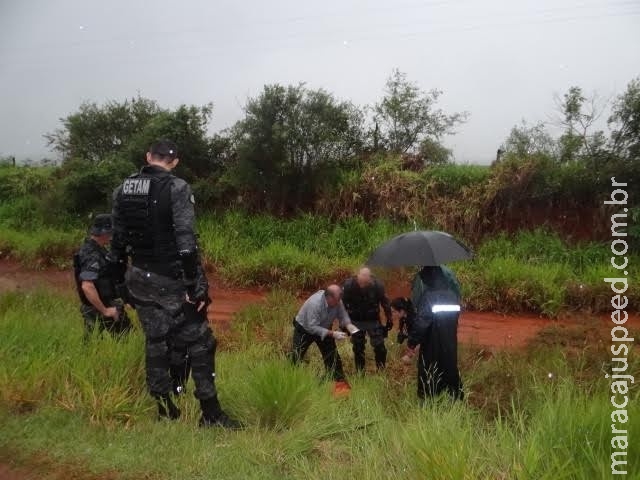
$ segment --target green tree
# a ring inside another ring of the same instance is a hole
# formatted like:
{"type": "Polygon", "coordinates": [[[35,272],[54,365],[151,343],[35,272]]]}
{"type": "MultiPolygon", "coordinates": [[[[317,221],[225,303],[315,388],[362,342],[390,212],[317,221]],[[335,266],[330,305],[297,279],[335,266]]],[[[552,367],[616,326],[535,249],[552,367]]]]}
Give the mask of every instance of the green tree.
{"type": "Polygon", "coordinates": [[[249,99],[245,107],[245,117],[232,128],[237,155],[233,171],[234,180],[240,188],[248,188],[257,194],[258,200],[269,208],[288,208],[312,199],[316,186],[318,173],[328,167],[336,165],[357,153],[362,145],[362,113],[350,103],[338,101],[325,90],[309,90],[302,83],[296,86],[267,85],[259,96],[249,99]]]}
{"type": "Polygon", "coordinates": [[[626,91],[615,99],[608,122],[611,132],[610,147],[614,155],[620,156],[628,160],[632,160],[636,161],[640,160],[640,77],[632,80],[628,85],[626,91]]]}
{"type": "Polygon", "coordinates": [[[214,155],[212,140],[208,136],[207,128],[214,108],[211,103],[203,106],[181,105],[174,110],[162,110],[155,115],[139,130],[133,135],[124,152],[129,160],[136,165],[143,165],[146,151],[153,142],[160,138],[168,138],[176,142],[181,160],[176,171],[177,174],[190,181],[199,177],[208,176],[220,166],[214,155]]]}
{"type": "Polygon", "coordinates": [[[440,165],[448,163],[451,161],[453,155],[451,150],[445,147],[440,143],[430,138],[425,138],[420,144],[419,154],[425,165],[440,165]]]}
{"type": "Polygon", "coordinates": [[[142,130],[152,118],[162,111],[155,101],[138,96],[123,102],[110,101],[101,106],[95,103],[86,102],[81,104],[78,111],[60,119],[63,127],[45,135],[49,146],[61,155],[64,161],[73,158],[80,158],[92,161],[98,161],[112,154],[123,151],[127,146],[134,135],[142,130]]]}
{"type": "Polygon", "coordinates": [[[50,147],[62,155],[64,162],[75,161],[87,161],[93,163],[98,163],[107,158],[119,157],[128,160],[137,167],[144,165],[145,153],[152,142],[160,138],[170,138],[178,144],[181,161],[176,172],[189,180],[207,175],[217,167],[212,140],[208,138],[207,127],[211,117],[213,108],[211,104],[200,106],[181,105],[174,110],[160,108],[155,101],[139,97],[122,102],[110,101],[102,105],[91,103],[83,103],[76,112],[62,119],[62,127],[46,135],[50,147]]]}
{"type": "Polygon", "coordinates": [[[606,139],[603,131],[592,132],[593,127],[599,119],[603,112],[603,106],[595,94],[589,98],[585,97],[580,87],[572,86],[562,99],[557,98],[556,103],[561,115],[557,123],[564,128],[564,132],[558,140],[560,161],[565,162],[588,159],[598,164],[598,160],[606,155],[605,149],[606,139]]]}
{"type": "Polygon", "coordinates": [[[424,92],[414,83],[407,80],[406,74],[395,69],[387,80],[384,98],[374,107],[376,122],[380,125],[382,139],[390,151],[398,153],[405,153],[416,148],[424,139],[429,138],[434,142],[438,142],[446,134],[452,134],[455,126],[466,121],[467,113],[454,113],[450,115],[435,107],[442,92],[438,90],[424,92]]]}
{"type": "Polygon", "coordinates": [[[513,127],[503,146],[503,151],[508,154],[514,155],[519,158],[529,157],[527,156],[542,154],[551,157],[555,157],[557,146],[553,138],[547,131],[544,123],[540,122],[530,126],[524,119],[520,124],[513,127]]]}

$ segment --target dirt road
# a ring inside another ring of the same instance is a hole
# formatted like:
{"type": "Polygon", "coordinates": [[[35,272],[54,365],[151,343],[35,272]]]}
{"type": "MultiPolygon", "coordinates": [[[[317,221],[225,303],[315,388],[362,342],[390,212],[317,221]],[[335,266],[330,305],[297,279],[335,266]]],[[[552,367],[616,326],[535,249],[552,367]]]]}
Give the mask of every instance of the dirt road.
{"type": "MultiPolygon", "coordinates": [[[[461,342],[496,348],[522,347],[542,329],[546,327],[571,322],[567,320],[552,320],[526,314],[522,315],[505,315],[489,312],[463,312],[460,321],[459,337],[461,342]]],[[[51,269],[41,270],[28,270],[16,262],[4,259],[0,261],[0,292],[30,290],[38,287],[52,289],[72,295],[74,290],[72,272],[51,269]]],[[[219,329],[227,328],[235,313],[248,305],[264,301],[265,294],[257,291],[230,289],[212,289],[211,295],[214,300],[208,311],[209,320],[219,329]]],[[[391,285],[388,289],[394,296],[408,293],[399,285],[391,285]]],[[[640,328],[640,315],[630,315],[629,324],[635,328],[640,328]]],[[[600,321],[603,328],[607,326],[608,316],[601,316],[600,321]]]]}

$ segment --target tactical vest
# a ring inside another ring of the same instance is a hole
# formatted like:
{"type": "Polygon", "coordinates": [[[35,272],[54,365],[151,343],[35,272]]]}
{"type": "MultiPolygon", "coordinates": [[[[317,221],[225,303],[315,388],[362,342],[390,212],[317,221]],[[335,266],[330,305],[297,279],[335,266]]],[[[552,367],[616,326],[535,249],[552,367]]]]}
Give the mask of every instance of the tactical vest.
{"type": "Polygon", "coordinates": [[[168,173],[153,174],[142,172],[129,177],[124,181],[120,191],[117,204],[117,217],[122,227],[125,243],[129,247],[133,265],[164,275],[175,276],[178,259],[178,253],[175,237],[171,204],[171,186],[175,177],[168,173]]]}
{"type": "MultiPolygon", "coordinates": [[[[93,282],[100,298],[105,305],[109,305],[117,296],[114,279],[108,263],[105,261],[104,265],[102,265],[98,273],[98,278],[91,282],[93,282]]],[[[73,257],[74,276],[77,292],[81,301],[85,305],[92,306],[88,299],[87,299],[81,286],[82,282],[80,278],[81,268],[81,262],[79,253],[75,253],[73,257]]]]}
{"type": "Polygon", "coordinates": [[[380,284],[374,279],[372,284],[364,289],[360,288],[357,284],[356,280],[352,278],[347,281],[345,285],[345,293],[347,298],[345,304],[347,310],[352,321],[357,322],[379,322],[380,303],[382,299],[380,293],[380,284]]]}

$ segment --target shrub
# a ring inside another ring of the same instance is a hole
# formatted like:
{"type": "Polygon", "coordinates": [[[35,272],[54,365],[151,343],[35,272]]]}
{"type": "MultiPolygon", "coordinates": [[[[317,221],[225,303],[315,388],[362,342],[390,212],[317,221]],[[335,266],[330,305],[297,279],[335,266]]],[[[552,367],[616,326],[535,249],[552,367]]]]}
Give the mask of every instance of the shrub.
{"type": "Polygon", "coordinates": [[[113,190],[120,184],[125,177],[133,173],[134,169],[128,161],[114,156],[96,163],[92,163],[82,160],[69,161],[65,166],[66,176],[61,181],[57,200],[58,204],[68,211],[74,213],[83,213],[103,211],[110,211],[113,190]]]}

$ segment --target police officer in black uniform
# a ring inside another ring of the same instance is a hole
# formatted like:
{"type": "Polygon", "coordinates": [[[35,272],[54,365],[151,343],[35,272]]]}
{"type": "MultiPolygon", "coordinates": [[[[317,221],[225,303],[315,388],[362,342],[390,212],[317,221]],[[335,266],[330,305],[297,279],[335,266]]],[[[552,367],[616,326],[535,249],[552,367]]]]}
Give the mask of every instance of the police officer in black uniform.
{"type": "Polygon", "coordinates": [[[188,301],[198,312],[207,307],[207,282],[198,281],[199,254],[194,231],[194,199],[190,186],[183,180],[170,173],[179,163],[177,147],[171,140],[160,140],[151,146],[146,156],[147,164],[140,172],[129,177],[114,192],[113,216],[114,232],[112,243],[112,261],[122,264],[131,256],[131,266],[127,273],[127,284],[146,337],[146,371],[149,391],[157,401],[159,416],[174,419],[180,417],[180,411],[171,399],[172,379],[170,374],[171,354],[177,344],[185,344],[191,363],[191,372],[196,385],[194,394],[199,400],[202,411],[200,426],[220,426],[228,428],[239,428],[240,424],[226,415],[220,406],[214,381],[213,362],[215,340],[207,322],[195,321],[185,315],[184,304],[188,301]]]}
{"type": "Polygon", "coordinates": [[[372,276],[371,272],[368,268],[364,267],[359,270],[357,275],[346,280],[343,285],[343,302],[353,324],[361,331],[351,336],[356,370],[363,372],[365,367],[365,351],[366,339],[365,334],[369,336],[370,342],[374,350],[376,365],[379,371],[385,367],[387,352],[384,341],[389,331],[392,327],[392,314],[389,300],[386,295],[382,282],[372,276]],[[382,325],[380,321],[380,305],[384,309],[386,320],[386,326],[382,325]]]}
{"type": "Polygon", "coordinates": [[[89,337],[96,328],[101,332],[105,330],[114,335],[120,335],[127,332],[131,329],[131,323],[124,308],[124,301],[120,298],[118,285],[116,285],[116,276],[107,258],[108,252],[105,246],[110,242],[112,235],[112,220],[110,214],[101,214],[96,216],[90,229],[89,234],[79,250],[74,256],[74,275],[77,289],[81,302],[80,310],[84,320],[85,340],[89,337]]]}

